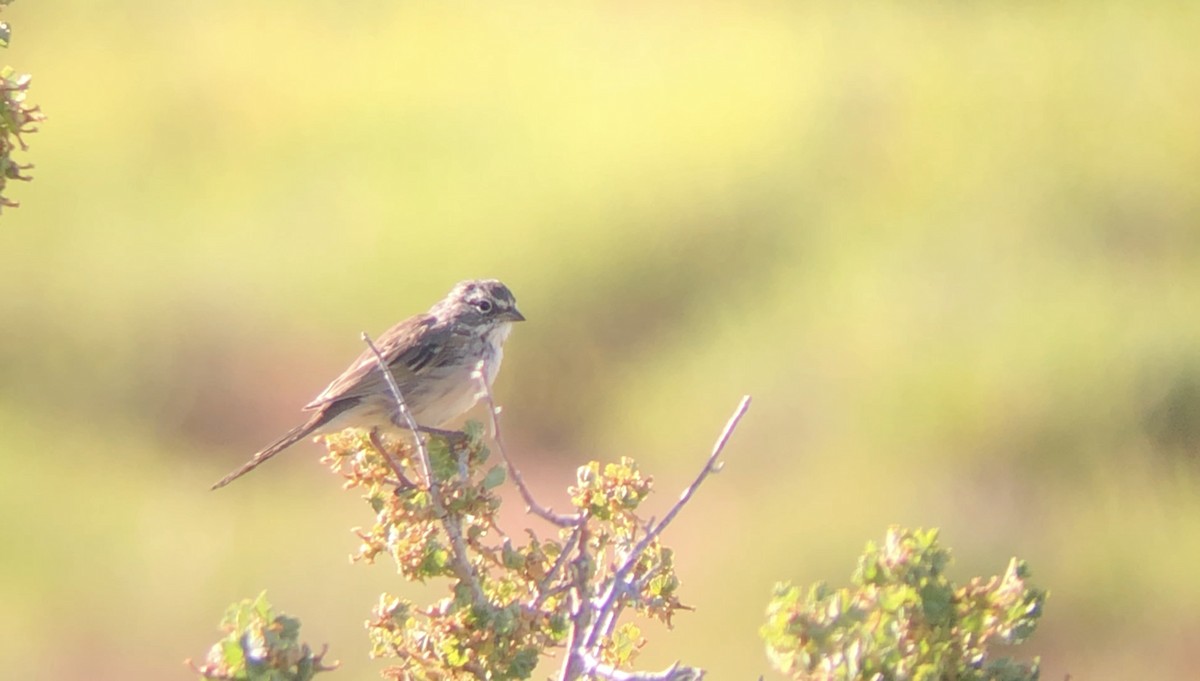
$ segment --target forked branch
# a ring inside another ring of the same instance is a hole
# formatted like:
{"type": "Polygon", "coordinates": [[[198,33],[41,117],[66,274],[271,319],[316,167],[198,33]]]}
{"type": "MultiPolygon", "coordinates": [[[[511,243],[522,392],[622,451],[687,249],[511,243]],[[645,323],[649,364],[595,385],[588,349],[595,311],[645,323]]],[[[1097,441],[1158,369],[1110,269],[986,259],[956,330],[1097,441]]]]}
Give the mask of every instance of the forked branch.
{"type": "MultiPolygon", "coordinates": [[[[645,535],[628,554],[596,597],[587,591],[577,594],[577,607],[572,614],[571,649],[567,651],[559,681],[574,681],[584,675],[591,674],[614,680],[700,678],[702,671],[676,665],[658,674],[634,675],[618,670],[604,670],[597,663],[602,643],[613,631],[619,615],[623,595],[638,587],[630,581],[630,574],[644,553],[691,499],[699,487],[711,473],[719,470],[719,458],[737,426],[749,407],[750,397],[744,396],[717,439],[703,468],[664,517],[656,523],[652,522],[645,535]]],[[[586,589],[592,585],[580,585],[586,589]]]]}
{"type": "Polygon", "coordinates": [[[481,385],[481,395],[488,407],[494,440],[504,462],[509,476],[513,481],[525,502],[528,511],[559,527],[570,527],[580,524],[584,519],[583,514],[560,514],[538,503],[506,451],[499,423],[500,408],[496,405],[491,387],[484,377],[486,369],[485,360],[479,360],[472,375],[481,385]]]}

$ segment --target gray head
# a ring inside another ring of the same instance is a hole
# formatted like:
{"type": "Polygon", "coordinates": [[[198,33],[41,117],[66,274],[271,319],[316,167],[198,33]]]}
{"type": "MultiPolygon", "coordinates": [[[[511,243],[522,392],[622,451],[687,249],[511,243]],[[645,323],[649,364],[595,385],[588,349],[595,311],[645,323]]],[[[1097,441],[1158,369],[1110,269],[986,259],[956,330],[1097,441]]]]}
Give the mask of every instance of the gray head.
{"type": "Polygon", "coordinates": [[[444,299],[435,305],[429,312],[438,316],[449,315],[457,317],[464,322],[474,325],[499,324],[524,321],[524,317],[517,309],[514,296],[508,288],[498,280],[470,280],[459,282],[444,299]]]}

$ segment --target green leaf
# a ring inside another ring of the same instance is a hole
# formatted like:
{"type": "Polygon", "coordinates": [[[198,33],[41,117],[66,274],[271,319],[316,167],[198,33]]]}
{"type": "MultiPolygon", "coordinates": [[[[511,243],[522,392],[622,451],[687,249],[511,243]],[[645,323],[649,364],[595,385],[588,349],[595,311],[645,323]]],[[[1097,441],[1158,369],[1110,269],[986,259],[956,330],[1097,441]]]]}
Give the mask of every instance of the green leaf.
{"type": "Polygon", "coordinates": [[[823,679],[904,678],[931,681],[948,678],[975,681],[1035,681],[1038,663],[1027,664],[1004,659],[990,659],[996,644],[1021,642],[1033,632],[1044,606],[1045,592],[1027,585],[1028,567],[1014,559],[1002,579],[976,579],[959,589],[943,574],[951,559],[950,551],[938,545],[937,530],[905,530],[894,526],[881,544],[869,543],[853,575],[854,588],[833,590],[819,582],[808,588],[803,599],[797,597],[801,588],[778,584],[759,635],[767,642],[767,654],[773,666],[795,679],[809,679],[818,668],[823,679]]]}
{"type": "Polygon", "coordinates": [[[221,653],[223,661],[229,668],[240,669],[245,663],[245,658],[243,649],[239,640],[235,638],[233,639],[227,639],[221,642],[221,653]]]}
{"type": "Polygon", "coordinates": [[[618,666],[624,666],[629,664],[636,653],[641,639],[641,631],[637,626],[631,623],[627,623],[620,626],[613,634],[611,638],[611,651],[617,661],[618,666]]]}
{"type": "Polygon", "coordinates": [[[466,664],[470,659],[466,652],[459,643],[457,639],[450,638],[443,642],[441,646],[442,653],[446,662],[449,667],[456,668],[461,667],[466,664]]]}
{"type": "Polygon", "coordinates": [[[262,621],[270,621],[273,617],[272,607],[267,599],[265,590],[258,595],[252,606],[255,615],[262,621]]]}
{"type": "Polygon", "coordinates": [[[8,23],[0,21],[0,47],[7,48],[9,45],[11,37],[11,30],[8,23]]]}
{"type": "Polygon", "coordinates": [[[539,650],[534,647],[525,647],[513,656],[506,673],[505,677],[512,679],[527,679],[531,676],[539,661],[539,650]]]}
{"type": "Polygon", "coordinates": [[[482,484],[485,489],[492,489],[501,485],[506,479],[506,471],[504,467],[500,465],[496,465],[490,469],[484,478],[482,484]]]}
{"type": "Polygon", "coordinates": [[[517,570],[523,568],[526,562],[526,556],[514,548],[510,541],[506,540],[503,544],[502,549],[502,563],[506,568],[517,570]]]}
{"type": "Polygon", "coordinates": [[[280,625],[279,637],[283,640],[292,643],[297,642],[301,623],[298,618],[281,615],[275,619],[275,622],[280,625]]]}
{"type": "Polygon", "coordinates": [[[953,593],[947,586],[928,584],[920,590],[925,616],[931,624],[938,626],[948,625],[953,615],[953,593]]]}
{"type": "Polygon", "coordinates": [[[450,450],[445,439],[433,436],[427,443],[427,451],[429,455],[431,468],[435,479],[440,482],[444,482],[454,477],[458,471],[457,461],[450,450]]]}
{"type": "Polygon", "coordinates": [[[548,632],[554,640],[560,642],[565,640],[570,630],[570,621],[565,613],[557,612],[550,617],[547,623],[548,632]]]}
{"type": "Polygon", "coordinates": [[[481,440],[484,432],[484,427],[481,422],[474,420],[469,420],[462,426],[462,431],[473,444],[481,440]]]}

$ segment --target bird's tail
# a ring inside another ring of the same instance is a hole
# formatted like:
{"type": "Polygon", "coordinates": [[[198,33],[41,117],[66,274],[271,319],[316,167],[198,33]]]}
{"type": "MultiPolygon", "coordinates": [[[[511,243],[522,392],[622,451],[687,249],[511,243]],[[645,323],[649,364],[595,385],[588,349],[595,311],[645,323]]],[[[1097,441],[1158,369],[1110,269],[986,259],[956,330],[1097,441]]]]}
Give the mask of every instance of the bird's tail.
{"type": "Polygon", "coordinates": [[[251,471],[277,454],[312,433],[321,423],[321,419],[315,417],[304,424],[293,429],[277,441],[257,453],[247,462],[239,468],[212,485],[211,490],[215,490],[227,485],[233,481],[251,471]]]}

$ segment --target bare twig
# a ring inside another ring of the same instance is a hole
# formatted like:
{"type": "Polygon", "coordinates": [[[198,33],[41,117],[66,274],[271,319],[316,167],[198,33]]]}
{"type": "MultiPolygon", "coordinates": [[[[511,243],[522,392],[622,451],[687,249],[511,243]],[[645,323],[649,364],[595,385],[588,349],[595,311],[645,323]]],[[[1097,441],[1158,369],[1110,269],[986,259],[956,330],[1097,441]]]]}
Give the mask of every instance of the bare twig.
{"type": "Polygon", "coordinates": [[[482,395],[488,406],[494,439],[504,461],[510,478],[513,480],[526,504],[528,512],[532,512],[551,523],[561,527],[576,526],[583,522],[583,514],[561,514],[541,505],[536,501],[519,471],[515,466],[507,453],[499,425],[499,408],[495,402],[491,387],[485,378],[485,361],[480,359],[472,376],[481,384],[482,395]]]}
{"type": "Polygon", "coordinates": [[[684,490],[679,499],[662,519],[650,528],[613,574],[604,595],[594,605],[597,611],[592,628],[588,633],[585,650],[590,651],[598,648],[600,639],[609,635],[616,622],[616,615],[622,595],[628,587],[626,583],[629,574],[640,557],[692,497],[698,488],[716,468],[717,461],[741,419],[748,409],[751,399],[745,395],[727,422],[703,468],[691,484],[684,490]]]}
{"type": "Polygon", "coordinates": [[[585,668],[587,672],[609,681],[698,681],[704,677],[704,670],[696,668],[682,667],[678,661],[660,672],[627,672],[603,663],[589,655],[585,655],[585,668]]]}
{"type": "Polygon", "coordinates": [[[580,548],[576,559],[571,562],[574,572],[571,589],[569,593],[571,601],[570,627],[567,650],[559,677],[560,681],[574,681],[582,677],[585,672],[587,660],[584,655],[587,648],[586,644],[594,610],[590,593],[590,557],[586,550],[588,526],[584,523],[578,526],[580,548]]]}
{"type": "Polygon", "coordinates": [[[484,593],[477,573],[470,561],[462,532],[461,517],[447,513],[442,499],[441,490],[433,475],[429,454],[420,430],[409,410],[383,356],[365,332],[361,336],[375,355],[378,365],[397,404],[401,414],[413,432],[424,471],[425,479],[430,495],[431,504],[450,540],[453,557],[451,564],[456,576],[469,585],[475,602],[479,605],[486,605],[489,601],[484,593]]]}
{"type": "Polygon", "coordinates": [[[550,586],[555,580],[559,571],[566,565],[570,555],[574,550],[583,532],[584,522],[574,527],[555,562],[539,583],[537,589],[537,594],[533,607],[538,608],[550,594],[550,586]]]}
{"type": "Polygon", "coordinates": [[[679,499],[659,522],[649,529],[644,537],[626,559],[618,572],[627,572],[650,544],[673,520],[682,508],[691,498],[710,473],[718,470],[717,460],[742,417],[748,409],[750,402],[750,396],[744,396],[725,426],[703,468],[694,480],[681,494],[679,499]]]}
{"type": "Polygon", "coordinates": [[[451,541],[453,556],[452,566],[457,576],[469,585],[476,604],[482,606],[487,605],[488,601],[475,570],[468,557],[465,541],[462,534],[461,519],[457,516],[448,515],[441,509],[443,525],[451,541]]]}
{"type": "Polygon", "coordinates": [[[315,669],[322,672],[326,672],[335,670],[340,667],[341,661],[335,661],[330,665],[326,665],[323,661],[328,652],[329,647],[328,644],[323,644],[320,653],[313,657],[315,665],[315,669]]]}
{"type": "Polygon", "coordinates": [[[393,458],[386,448],[381,439],[377,428],[372,428],[368,434],[368,439],[377,452],[391,468],[397,476],[397,487],[413,488],[415,486],[404,474],[400,466],[393,458]]]}
{"type": "Polygon", "coordinates": [[[419,427],[407,406],[398,385],[383,356],[366,332],[362,332],[361,337],[375,355],[378,366],[397,404],[401,417],[405,420],[415,439],[427,485],[432,491],[434,484],[428,451],[419,427]]]}
{"type": "Polygon", "coordinates": [[[658,523],[648,531],[646,535],[627,559],[623,568],[627,569],[637,560],[637,556],[662,532],[691,498],[710,473],[719,470],[718,459],[741,419],[749,408],[751,399],[748,395],[743,397],[738,406],[727,422],[716,442],[704,468],[700,472],[695,479],[682,493],[678,501],[658,523]]]}

